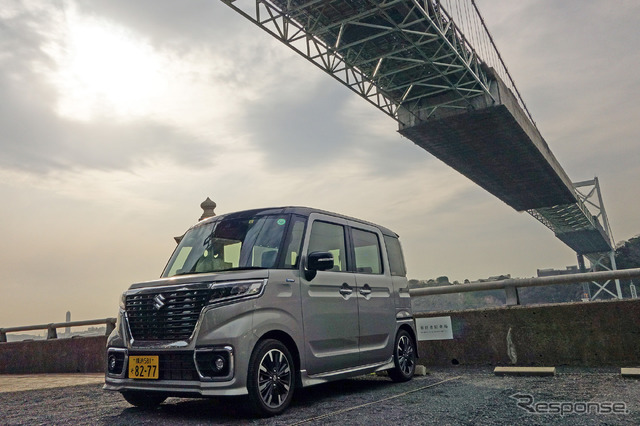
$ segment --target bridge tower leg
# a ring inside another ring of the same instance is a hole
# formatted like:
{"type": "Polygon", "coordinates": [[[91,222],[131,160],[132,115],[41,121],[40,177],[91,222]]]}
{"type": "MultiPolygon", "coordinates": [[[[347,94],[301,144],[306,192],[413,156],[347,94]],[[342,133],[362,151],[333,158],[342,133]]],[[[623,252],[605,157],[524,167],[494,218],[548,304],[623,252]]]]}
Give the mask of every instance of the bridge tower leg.
{"type": "MultiPolygon", "coordinates": [[[[617,270],[617,267],[615,259],[615,251],[611,251],[609,254],[612,267],[612,270],[617,270]]],[[[622,299],[621,287],[620,284],[619,279],[616,278],[615,281],[616,288],[618,299],[622,299]]]]}
{"type": "MultiPolygon", "coordinates": [[[[610,251],[609,253],[605,253],[598,257],[589,256],[591,267],[589,272],[595,272],[599,270],[617,270],[617,267],[615,259],[615,251],[610,251]],[[609,265],[604,262],[608,255],[609,265]]],[[[613,280],[615,284],[615,293],[606,287],[612,282],[612,280],[606,280],[603,284],[594,281],[590,283],[597,285],[598,289],[591,297],[590,300],[597,300],[599,295],[604,292],[618,299],[623,299],[619,279],[613,280]]]]}
{"type": "MultiPolygon", "coordinates": [[[[615,245],[611,229],[604,205],[598,178],[595,176],[593,180],[578,182],[573,184],[580,203],[586,207],[590,207],[596,213],[593,217],[596,222],[601,224],[603,232],[609,241],[611,251],[604,253],[591,253],[585,254],[590,262],[590,271],[594,272],[600,269],[613,270],[617,270],[615,258],[615,245]],[[607,265],[604,261],[608,255],[609,265],[607,265]]],[[[611,283],[610,279],[602,284],[593,282],[599,289],[593,294],[590,293],[590,300],[595,300],[603,292],[607,293],[616,298],[622,299],[622,294],[619,279],[615,279],[615,293],[606,288],[611,283]]],[[[578,258],[579,266],[582,268],[584,264],[584,259],[580,265],[581,254],[578,254],[578,258]]]]}

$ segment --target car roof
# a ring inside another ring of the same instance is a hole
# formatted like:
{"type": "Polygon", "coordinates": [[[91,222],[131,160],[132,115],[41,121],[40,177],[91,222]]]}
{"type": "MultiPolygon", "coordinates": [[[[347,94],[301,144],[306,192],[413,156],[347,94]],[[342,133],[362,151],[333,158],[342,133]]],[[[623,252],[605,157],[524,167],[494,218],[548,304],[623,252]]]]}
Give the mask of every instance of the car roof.
{"type": "Polygon", "coordinates": [[[283,207],[272,207],[253,209],[235,212],[226,213],[204,219],[193,227],[199,226],[205,223],[216,221],[224,219],[252,217],[264,215],[293,214],[308,217],[313,213],[319,213],[365,224],[376,227],[385,235],[395,237],[399,237],[396,233],[387,228],[377,224],[360,219],[332,212],[315,208],[299,206],[285,206],[283,207]]]}

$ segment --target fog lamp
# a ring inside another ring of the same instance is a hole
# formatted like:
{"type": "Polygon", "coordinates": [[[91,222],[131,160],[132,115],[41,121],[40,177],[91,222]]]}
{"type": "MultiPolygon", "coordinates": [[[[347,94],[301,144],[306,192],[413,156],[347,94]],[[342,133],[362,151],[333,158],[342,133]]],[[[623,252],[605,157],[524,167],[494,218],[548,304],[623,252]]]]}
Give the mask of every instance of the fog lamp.
{"type": "Polygon", "coordinates": [[[220,356],[216,356],[214,359],[213,365],[217,371],[221,371],[225,366],[225,362],[223,358],[220,356]]]}
{"type": "Polygon", "coordinates": [[[108,361],[108,367],[110,372],[114,372],[117,362],[116,358],[114,355],[110,355],[108,361]]]}

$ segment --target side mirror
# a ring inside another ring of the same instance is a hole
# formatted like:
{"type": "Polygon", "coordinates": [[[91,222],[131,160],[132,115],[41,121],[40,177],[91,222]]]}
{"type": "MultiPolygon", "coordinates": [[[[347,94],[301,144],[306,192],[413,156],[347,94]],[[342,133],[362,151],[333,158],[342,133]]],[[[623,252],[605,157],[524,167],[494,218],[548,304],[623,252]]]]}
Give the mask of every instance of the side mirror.
{"type": "Polygon", "coordinates": [[[308,255],[307,269],[314,271],[323,270],[328,270],[333,268],[334,264],[334,260],[333,255],[329,252],[314,252],[308,255]]]}
{"type": "Polygon", "coordinates": [[[328,270],[333,268],[334,264],[334,260],[332,254],[328,252],[313,252],[308,255],[307,260],[307,265],[305,269],[305,277],[307,281],[311,281],[315,277],[318,270],[328,270]]]}

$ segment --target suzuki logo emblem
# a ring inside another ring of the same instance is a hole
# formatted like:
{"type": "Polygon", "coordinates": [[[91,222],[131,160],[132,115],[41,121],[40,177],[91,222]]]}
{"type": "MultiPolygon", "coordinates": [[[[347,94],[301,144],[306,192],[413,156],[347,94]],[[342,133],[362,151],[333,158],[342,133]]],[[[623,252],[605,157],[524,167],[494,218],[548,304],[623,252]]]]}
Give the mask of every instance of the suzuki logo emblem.
{"type": "Polygon", "coordinates": [[[154,304],[155,305],[153,305],[156,310],[160,310],[165,304],[165,298],[162,294],[158,294],[153,298],[154,304]]]}

